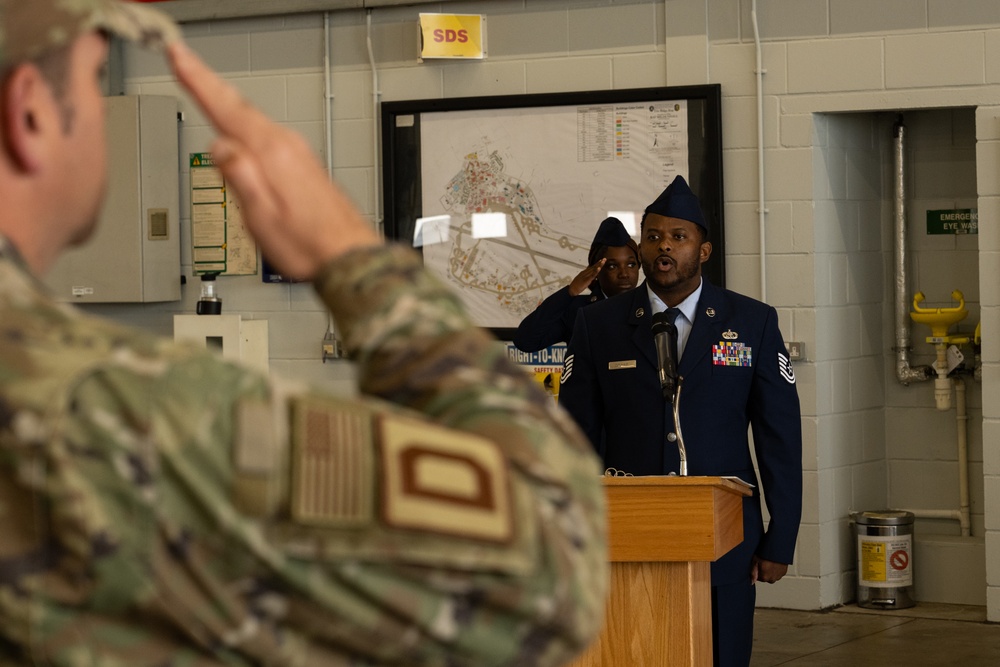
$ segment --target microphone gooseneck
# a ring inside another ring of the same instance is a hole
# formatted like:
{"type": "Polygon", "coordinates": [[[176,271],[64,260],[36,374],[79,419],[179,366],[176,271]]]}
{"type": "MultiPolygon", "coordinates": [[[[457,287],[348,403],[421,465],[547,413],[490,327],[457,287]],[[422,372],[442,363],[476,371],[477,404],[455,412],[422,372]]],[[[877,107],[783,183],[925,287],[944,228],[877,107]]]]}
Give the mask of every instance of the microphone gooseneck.
{"type": "Polygon", "coordinates": [[[652,329],[658,362],[658,374],[664,400],[671,404],[677,445],[680,459],[679,475],[687,476],[687,464],[686,449],[681,430],[679,410],[680,392],[683,379],[678,374],[678,332],[674,322],[680,311],[674,308],[653,315],[652,329]]]}

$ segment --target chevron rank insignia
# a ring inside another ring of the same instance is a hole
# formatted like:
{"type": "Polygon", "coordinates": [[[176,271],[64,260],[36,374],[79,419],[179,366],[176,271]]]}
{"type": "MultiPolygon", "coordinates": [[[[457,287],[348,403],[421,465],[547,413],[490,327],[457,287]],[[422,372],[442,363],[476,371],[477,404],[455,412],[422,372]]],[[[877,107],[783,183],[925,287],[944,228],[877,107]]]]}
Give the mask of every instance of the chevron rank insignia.
{"type": "Polygon", "coordinates": [[[795,384],[795,377],[793,368],[788,357],[779,351],[778,356],[778,367],[780,375],[790,384],[795,384]]]}
{"type": "Polygon", "coordinates": [[[564,360],[562,373],[560,379],[560,384],[565,384],[567,380],[571,377],[573,371],[574,359],[575,355],[567,355],[564,360]]]}

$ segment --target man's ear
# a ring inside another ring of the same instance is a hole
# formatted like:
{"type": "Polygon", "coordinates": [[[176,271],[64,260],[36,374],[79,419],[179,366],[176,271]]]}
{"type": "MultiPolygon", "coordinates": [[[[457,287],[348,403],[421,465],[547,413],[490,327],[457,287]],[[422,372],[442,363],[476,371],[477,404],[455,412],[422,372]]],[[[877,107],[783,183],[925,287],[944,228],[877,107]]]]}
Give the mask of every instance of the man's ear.
{"type": "Polygon", "coordinates": [[[0,121],[2,125],[3,148],[9,160],[17,170],[28,173],[37,172],[44,162],[45,150],[45,130],[48,126],[45,116],[48,111],[47,106],[53,103],[51,92],[40,71],[34,65],[25,64],[16,67],[9,75],[0,92],[0,121]]]}
{"type": "Polygon", "coordinates": [[[712,249],[712,243],[706,241],[701,244],[700,249],[700,263],[704,264],[704,263],[708,261],[711,255],[712,249]]]}

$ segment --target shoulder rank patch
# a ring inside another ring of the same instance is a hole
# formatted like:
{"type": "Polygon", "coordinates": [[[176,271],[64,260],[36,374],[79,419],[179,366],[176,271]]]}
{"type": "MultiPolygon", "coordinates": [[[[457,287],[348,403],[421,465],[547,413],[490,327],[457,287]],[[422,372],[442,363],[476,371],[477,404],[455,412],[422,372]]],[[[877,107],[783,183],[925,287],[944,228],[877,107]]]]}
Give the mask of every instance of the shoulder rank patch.
{"type": "Polygon", "coordinates": [[[381,458],[381,518],[388,526],[450,535],[489,542],[507,543],[513,536],[513,519],[511,489],[507,461],[496,444],[485,438],[412,419],[383,414],[378,421],[378,435],[381,458]]]}
{"type": "Polygon", "coordinates": [[[779,351],[778,356],[778,367],[780,375],[790,384],[795,384],[795,377],[793,368],[788,357],[779,351]]]}
{"type": "Polygon", "coordinates": [[[563,368],[560,380],[560,384],[565,384],[567,380],[571,377],[573,371],[574,359],[575,355],[567,355],[564,359],[563,368]]]}

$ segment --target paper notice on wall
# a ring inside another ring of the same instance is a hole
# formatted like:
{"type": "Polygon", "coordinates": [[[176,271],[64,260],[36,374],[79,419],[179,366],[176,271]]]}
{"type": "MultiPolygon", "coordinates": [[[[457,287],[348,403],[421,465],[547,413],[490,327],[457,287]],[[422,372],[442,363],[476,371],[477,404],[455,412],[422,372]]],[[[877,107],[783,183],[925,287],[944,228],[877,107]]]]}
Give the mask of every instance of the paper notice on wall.
{"type": "Polygon", "coordinates": [[[559,343],[535,352],[524,352],[508,342],[505,346],[509,360],[519,366],[532,375],[542,388],[553,400],[558,401],[558,396],[566,348],[566,343],[559,343]]]}
{"type": "Polygon", "coordinates": [[[192,260],[195,275],[214,273],[229,275],[252,275],[258,273],[258,255],[256,245],[244,226],[239,205],[230,195],[223,176],[216,167],[210,153],[191,153],[189,157],[191,198],[192,260]]]}

